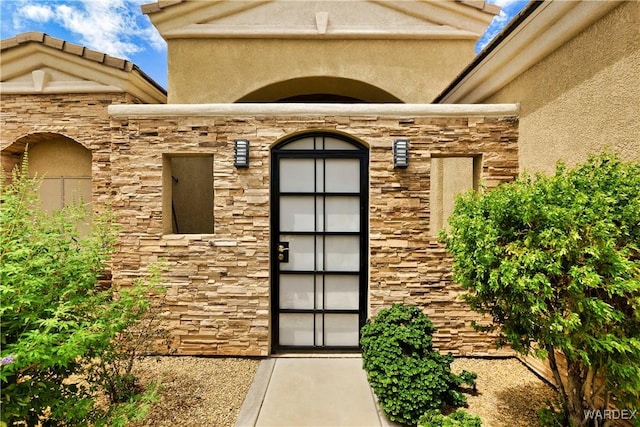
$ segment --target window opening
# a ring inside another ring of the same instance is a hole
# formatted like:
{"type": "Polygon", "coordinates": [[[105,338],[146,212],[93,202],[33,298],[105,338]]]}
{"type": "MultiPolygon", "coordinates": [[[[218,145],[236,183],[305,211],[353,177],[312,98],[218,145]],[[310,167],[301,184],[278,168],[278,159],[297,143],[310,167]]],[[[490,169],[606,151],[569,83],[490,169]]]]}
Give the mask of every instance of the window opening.
{"type": "Polygon", "coordinates": [[[163,203],[164,230],[165,234],[212,234],[214,229],[213,212],[213,155],[165,155],[163,159],[164,188],[163,203]]]}

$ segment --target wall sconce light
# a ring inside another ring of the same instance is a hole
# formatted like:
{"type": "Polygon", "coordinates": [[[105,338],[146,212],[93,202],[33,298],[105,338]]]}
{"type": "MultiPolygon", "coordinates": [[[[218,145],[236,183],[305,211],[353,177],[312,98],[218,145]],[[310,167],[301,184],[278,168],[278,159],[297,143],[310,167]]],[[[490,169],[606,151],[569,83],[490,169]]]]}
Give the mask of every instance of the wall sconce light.
{"type": "Polygon", "coordinates": [[[237,168],[247,168],[249,165],[249,141],[244,139],[235,139],[234,142],[234,166],[237,168]]]}
{"type": "Polygon", "coordinates": [[[409,158],[408,147],[409,140],[405,139],[398,139],[393,142],[393,167],[396,169],[403,169],[408,167],[408,162],[409,158]]]}

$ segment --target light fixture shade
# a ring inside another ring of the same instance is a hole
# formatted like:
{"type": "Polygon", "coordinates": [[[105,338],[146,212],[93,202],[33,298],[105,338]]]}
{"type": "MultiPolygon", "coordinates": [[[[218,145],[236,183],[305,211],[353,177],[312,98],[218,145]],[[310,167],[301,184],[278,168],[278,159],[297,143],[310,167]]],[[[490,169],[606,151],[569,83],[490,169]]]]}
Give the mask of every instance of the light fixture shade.
{"type": "Polygon", "coordinates": [[[408,147],[409,140],[405,139],[398,139],[393,142],[393,164],[394,168],[399,168],[403,169],[408,167],[409,160],[409,156],[408,147]]]}
{"type": "Polygon", "coordinates": [[[249,166],[249,141],[244,139],[235,139],[234,142],[234,163],[235,167],[240,168],[245,168],[249,166]]]}

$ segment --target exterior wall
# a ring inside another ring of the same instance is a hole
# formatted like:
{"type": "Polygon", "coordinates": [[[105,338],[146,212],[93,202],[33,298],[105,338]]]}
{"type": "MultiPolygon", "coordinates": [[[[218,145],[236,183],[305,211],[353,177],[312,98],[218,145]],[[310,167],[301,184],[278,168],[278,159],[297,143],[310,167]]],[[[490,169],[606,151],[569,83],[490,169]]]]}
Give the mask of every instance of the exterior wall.
{"type": "Polygon", "coordinates": [[[314,115],[306,116],[284,115],[220,115],[172,114],[169,107],[166,115],[114,115],[112,122],[112,145],[113,205],[121,230],[113,267],[114,280],[124,285],[138,277],[139,269],[159,260],[166,261],[167,315],[178,354],[267,356],[270,351],[270,149],[281,139],[297,132],[325,130],[345,133],[370,147],[370,224],[369,241],[370,267],[369,314],[374,315],[382,308],[398,302],[422,305],[439,329],[434,341],[441,350],[463,355],[497,354],[491,339],[473,330],[468,323],[478,317],[456,298],[461,290],[450,281],[450,264],[444,248],[429,232],[431,155],[482,155],[481,180],[490,187],[511,180],[518,174],[517,151],[517,117],[402,117],[314,115]],[[163,169],[163,154],[213,154],[214,164],[214,233],[199,235],[163,234],[163,169]],[[393,170],[391,146],[395,137],[410,138],[410,164],[407,170],[393,170]],[[233,165],[233,141],[237,137],[251,140],[251,156],[249,169],[236,169],[233,165]]]}
{"type": "Polygon", "coordinates": [[[39,142],[29,148],[29,172],[32,177],[36,175],[42,177],[45,173],[48,177],[71,176],[75,177],[86,176],[91,177],[91,153],[85,148],[79,144],[62,137],[53,137],[45,141],[39,142]]]}
{"type": "MultiPolygon", "coordinates": [[[[346,85],[337,89],[339,94],[372,101],[357,83],[362,82],[383,90],[405,103],[417,103],[428,102],[438,94],[474,56],[474,40],[306,40],[284,39],[169,39],[168,44],[169,72],[169,103],[228,103],[235,102],[252,92],[273,84],[301,77],[335,77],[355,80],[353,86],[346,85]]],[[[317,93],[313,88],[299,87],[302,94],[317,93]]],[[[301,93],[284,93],[282,98],[301,93]]],[[[273,102],[277,99],[261,100],[273,102]]]]}
{"type": "MultiPolygon", "coordinates": [[[[93,203],[94,209],[101,205],[109,204],[111,196],[110,192],[111,182],[110,163],[111,139],[107,106],[111,104],[132,103],[137,101],[129,95],[121,93],[115,94],[24,95],[3,95],[1,104],[2,118],[2,131],[0,135],[0,145],[4,174],[10,173],[12,167],[19,163],[26,144],[35,147],[40,140],[48,141],[62,136],[75,141],[91,151],[92,163],[91,167],[93,203]]],[[[36,169],[46,166],[35,164],[36,169]]]]}
{"type": "Polygon", "coordinates": [[[585,161],[589,153],[597,153],[608,147],[627,160],[640,158],[640,88],[637,75],[640,68],[640,2],[626,1],[531,68],[482,103],[521,102],[520,129],[520,166],[523,171],[552,173],[556,163],[561,158],[569,165],[585,161]]]}

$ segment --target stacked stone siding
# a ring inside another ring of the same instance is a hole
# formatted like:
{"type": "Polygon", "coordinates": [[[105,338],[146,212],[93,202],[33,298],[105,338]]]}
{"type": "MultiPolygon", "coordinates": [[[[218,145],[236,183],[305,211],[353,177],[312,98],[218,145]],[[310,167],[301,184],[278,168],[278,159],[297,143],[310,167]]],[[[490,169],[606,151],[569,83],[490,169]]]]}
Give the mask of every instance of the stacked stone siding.
{"type": "Polygon", "coordinates": [[[92,157],[92,180],[93,206],[97,209],[101,206],[109,203],[110,193],[110,121],[107,109],[111,104],[130,104],[139,102],[127,93],[106,94],[39,94],[27,95],[3,94],[0,104],[1,119],[0,145],[3,171],[9,178],[11,170],[19,163],[27,143],[32,146],[52,134],[57,134],[70,138],[91,151],[92,157]]]}
{"type": "Polygon", "coordinates": [[[490,339],[474,331],[468,323],[478,317],[457,299],[461,289],[451,282],[450,262],[443,247],[429,232],[430,160],[433,155],[482,155],[482,183],[490,187],[512,179],[518,174],[517,117],[406,117],[310,115],[183,115],[138,116],[114,115],[111,122],[111,200],[121,229],[113,266],[114,282],[125,285],[135,279],[150,264],[163,259],[168,267],[164,277],[168,288],[166,312],[178,354],[266,356],[270,350],[270,158],[272,145],[294,133],[319,130],[341,132],[361,141],[370,148],[369,315],[373,314],[397,301],[422,306],[439,329],[434,341],[440,349],[462,355],[497,354],[490,339]],[[214,164],[214,233],[203,235],[163,234],[163,154],[213,154],[214,164]],[[396,137],[410,138],[410,164],[407,170],[393,169],[391,146],[396,137]],[[236,169],[233,165],[233,139],[244,138],[251,141],[251,156],[249,169],[236,169]]]}

